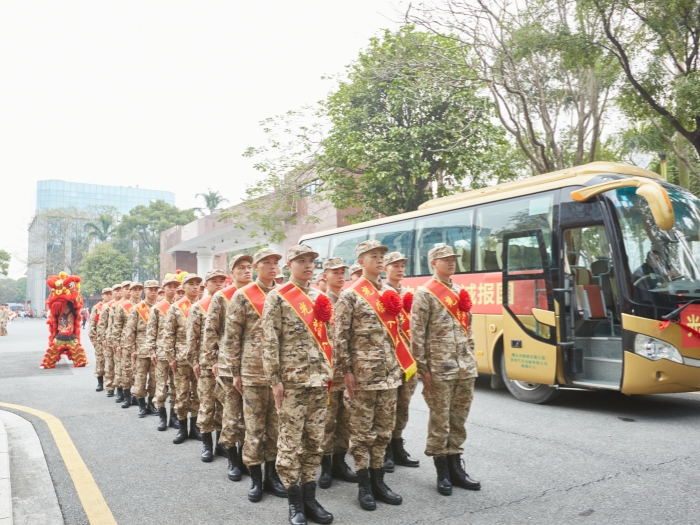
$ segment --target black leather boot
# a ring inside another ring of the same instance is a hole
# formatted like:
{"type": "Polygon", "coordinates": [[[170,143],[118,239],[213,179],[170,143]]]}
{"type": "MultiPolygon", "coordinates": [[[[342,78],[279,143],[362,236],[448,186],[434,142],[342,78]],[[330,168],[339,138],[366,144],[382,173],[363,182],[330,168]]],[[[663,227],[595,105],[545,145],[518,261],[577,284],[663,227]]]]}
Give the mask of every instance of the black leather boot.
{"type": "Polygon", "coordinates": [[[393,452],[392,447],[390,442],[386,448],[385,456],[384,461],[384,471],[388,473],[393,473],[395,470],[395,465],[393,456],[393,452]]]}
{"type": "Polygon", "coordinates": [[[119,386],[116,390],[116,396],[115,401],[116,403],[120,403],[124,401],[124,392],[122,388],[120,387],[119,386]]]}
{"type": "Polygon", "coordinates": [[[374,496],[372,492],[370,477],[368,469],[362,469],[357,471],[358,483],[358,500],[362,509],[372,511],[376,509],[376,504],[374,496]]]}
{"type": "Polygon", "coordinates": [[[251,486],[248,492],[248,497],[249,501],[254,502],[258,502],[262,499],[263,487],[263,478],[262,469],[261,465],[251,465],[249,469],[251,480],[251,486]]]}
{"type": "Polygon", "coordinates": [[[104,387],[103,376],[99,376],[97,377],[98,383],[96,389],[97,392],[102,392],[104,387]]]}
{"type": "Polygon", "coordinates": [[[180,425],[179,426],[179,421],[175,413],[173,405],[171,404],[170,408],[170,412],[169,414],[170,418],[168,426],[172,428],[179,429],[180,425]]]}
{"type": "Polygon", "coordinates": [[[330,488],[332,484],[332,477],[331,473],[332,469],[332,455],[323,455],[321,462],[321,474],[318,481],[318,487],[325,489],[330,488]]]}
{"type": "Polygon", "coordinates": [[[235,446],[228,449],[228,471],[227,475],[229,480],[234,481],[240,481],[242,477],[241,471],[239,463],[239,458],[237,450],[235,446]]]}
{"type": "Polygon", "coordinates": [[[202,433],[202,439],[203,447],[201,457],[202,462],[209,462],[213,461],[213,449],[212,432],[202,433]]]}
{"type": "Polygon", "coordinates": [[[188,436],[187,420],[188,419],[179,420],[180,425],[177,434],[173,440],[173,444],[180,444],[187,440],[188,436]]]}
{"type": "Polygon", "coordinates": [[[379,468],[375,469],[369,468],[371,487],[375,499],[391,505],[400,505],[402,502],[402,497],[392,492],[391,490],[384,481],[384,468],[379,468]]]}
{"type": "Polygon", "coordinates": [[[243,457],[243,448],[240,444],[236,446],[239,460],[239,466],[242,474],[249,475],[249,471],[247,466],[244,464],[243,457]]]}
{"type": "Polygon", "coordinates": [[[157,429],[159,431],[163,431],[167,430],[168,426],[167,418],[168,420],[167,412],[165,407],[161,407],[159,410],[159,423],[157,429]]]}
{"type": "Polygon", "coordinates": [[[358,478],[356,473],[350,468],[345,459],[346,451],[344,451],[332,455],[332,478],[340,479],[352,483],[357,483],[358,478]]]}
{"type": "Polygon", "coordinates": [[[149,414],[154,415],[159,415],[159,411],[155,406],[153,402],[153,397],[149,396],[147,402],[147,407],[149,414]]]}
{"type": "Polygon", "coordinates": [[[138,417],[140,418],[144,418],[148,415],[148,409],[147,407],[145,398],[137,398],[137,400],[139,407],[138,417]]]}
{"type": "Polygon", "coordinates": [[[201,432],[197,426],[196,424],[197,422],[197,417],[190,417],[190,427],[189,438],[199,440],[197,441],[202,441],[202,436],[201,432]]]}
{"type": "Polygon", "coordinates": [[[276,471],[276,464],[272,460],[264,463],[264,476],[263,490],[273,494],[278,497],[285,498],[287,497],[287,492],[276,471]]]}
{"type": "Polygon", "coordinates": [[[481,489],[481,483],[472,479],[471,479],[467,473],[465,472],[462,464],[461,455],[457,454],[447,456],[450,480],[451,480],[453,486],[457,486],[469,490],[473,490],[477,491],[481,489]]]}
{"type": "Polygon", "coordinates": [[[301,489],[299,485],[294,485],[287,490],[288,494],[289,512],[289,521],[291,525],[307,525],[307,521],[304,512],[303,498],[301,489]]]}
{"type": "Polygon", "coordinates": [[[129,408],[132,404],[132,398],[130,389],[126,388],[123,392],[124,396],[124,400],[121,406],[122,409],[129,408]]]}
{"type": "Polygon", "coordinates": [[[415,468],[419,467],[420,461],[412,459],[404,447],[404,440],[401,438],[395,438],[397,439],[392,439],[391,444],[393,460],[396,465],[415,468]]]}
{"type": "Polygon", "coordinates": [[[106,397],[113,397],[114,395],[114,390],[108,390],[106,393],[106,397]]]}
{"type": "Polygon", "coordinates": [[[138,402],[135,396],[132,393],[131,400],[131,405],[136,406],[138,406],[138,402]]]}
{"type": "Polygon", "coordinates": [[[301,486],[302,490],[304,505],[304,515],[316,523],[321,524],[329,524],[333,522],[333,516],[330,512],[326,511],[316,499],[316,482],[314,481],[305,483],[301,486]]]}
{"type": "Polygon", "coordinates": [[[220,431],[216,431],[216,441],[214,451],[215,455],[228,458],[228,451],[223,445],[219,444],[219,441],[221,433],[220,431]]]}
{"type": "Polygon", "coordinates": [[[437,474],[437,492],[448,497],[452,494],[452,485],[450,479],[449,470],[446,456],[442,456],[433,458],[437,474]]]}

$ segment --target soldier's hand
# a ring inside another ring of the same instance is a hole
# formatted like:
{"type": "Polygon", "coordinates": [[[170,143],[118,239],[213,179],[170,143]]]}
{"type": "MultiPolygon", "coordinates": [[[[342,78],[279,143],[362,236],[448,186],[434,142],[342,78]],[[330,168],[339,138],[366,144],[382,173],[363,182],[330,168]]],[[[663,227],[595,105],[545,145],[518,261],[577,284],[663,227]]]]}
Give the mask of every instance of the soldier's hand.
{"type": "Polygon", "coordinates": [[[108,348],[107,347],[106,341],[102,341],[103,350],[104,349],[108,348]]]}
{"type": "Polygon", "coordinates": [[[199,363],[196,363],[196,364],[192,366],[193,372],[195,376],[196,379],[199,380],[201,371],[199,363]]]}
{"type": "Polygon", "coordinates": [[[173,373],[176,373],[177,369],[177,361],[175,360],[169,362],[171,368],[173,373]]]}
{"type": "Polygon", "coordinates": [[[155,353],[151,355],[151,359],[154,366],[158,365],[157,364],[157,356],[155,353]]]}
{"type": "Polygon", "coordinates": [[[233,385],[240,394],[242,395],[242,381],[241,376],[234,376],[233,379],[233,385]]]}
{"type": "Polygon", "coordinates": [[[432,379],[431,376],[430,372],[425,372],[427,373],[422,374],[421,378],[422,380],[424,389],[429,393],[432,393],[433,389],[432,379]]]}
{"type": "Polygon", "coordinates": [[[122,350],[120,346],[117,346],[115,349],[116,353],[121,356],[122,354],[122,350]]]}
{"type": "Polygon", "coordinates": [[[350,373],[344,373],[344,380],[346,388],[347,393],[350,400],[353,400],[355,396],[355,381],[354,374],[350,373]]]}
{"type": "Polygon", "coordinates": [[[219,372],[218,363],[214,363],[211,369],[214,376],[215,377],[219,377],[219,372]]]}
{"type": "Polygon", "coordinates": [[[273,395],[275,400],[275,404],[278,409],[281,408],[284,395],[284,388],[282,382],[280,382],[272,386],[273,395]]]}
{"type": "Polygon", "coordinates": [[[135,365],[137,357],[137,352],[132,352],[131,359],[132,365],[135,365]]]}

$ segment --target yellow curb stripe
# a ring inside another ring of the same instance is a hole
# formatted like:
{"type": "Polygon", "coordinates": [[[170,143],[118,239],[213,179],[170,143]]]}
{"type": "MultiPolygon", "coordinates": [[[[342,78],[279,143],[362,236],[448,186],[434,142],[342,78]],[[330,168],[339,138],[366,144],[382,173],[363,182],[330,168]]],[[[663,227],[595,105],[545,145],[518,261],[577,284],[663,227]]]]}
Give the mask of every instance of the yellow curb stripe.
{"type": "Polygon", "coordinates": [[[47,423],[72,480],[84,510],[91,525],[118,525],[95,481],[61,421],[54,416],[45,412],[28,407],[7,403],[0,402],[0,406],[10,408],[37,416],[47,423]]]}

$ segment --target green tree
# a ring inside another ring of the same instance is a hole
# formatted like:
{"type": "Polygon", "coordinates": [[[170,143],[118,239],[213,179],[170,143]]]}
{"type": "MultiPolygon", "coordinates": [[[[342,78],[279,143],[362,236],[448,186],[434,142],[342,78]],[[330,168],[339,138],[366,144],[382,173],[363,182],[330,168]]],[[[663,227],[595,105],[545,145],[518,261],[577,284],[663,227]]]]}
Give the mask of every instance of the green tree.
{"type": "Polygon", "coordinates": [[[174,226],[186,224],[195,220],[196,216],[192,209],[182,210],[163,201],[155,201],[146,206],[140,205],[132,209],[128,215],[123,216],[117,230],[118,239],[114,246],[124,253],[130,256],[134,264],[134,269],[138,271],[140,279],[152,279],[158,277],[160,269],[160,233],[174,226]]]}
{"type": "Polygon", "coordinates": [[[107,214],[102,214],[94,221],[89,222],[84,225],[84,228],[87,233],[87,238],[90,240],[94,240],[101,243],[110,241],[115,233],[116,227],[114,216],[107,214]]]}
{"type": "Polygon", "coordinates": [[[117,282],[131,279],[133,274],[133,266],[127,257],[110,244],[105,242],[100,244],[81,262],[78,274],[82,277],[81,292],[87,296],[100,294],[103,288],[112,286],[117,282]]]}
{"type": "Polygon", "coordinates": [[[212,214],[220,210],[219,206],[224,203],[228,203],[229,201],[221,195],[219,191],[213,191],[210,189],[208,189],[207,193],[198,193],[195,197],[202,197],[205,202],[205,206],[203,207],[194,208],[194,210],[202,214],[203,215],[212,214]],[[205,209],[208,213],[204,213],[205,209]]]}
{"type": "Polygon", "coordinates": [[[0,303],[21,303],[26,301],[26,277],[15,280],[11,279],[5,279],[0,281],[0,303]]]}
{"type": "Polygon", "coordinates": [[[0,275],[7,275],[10,261],[11,257],[8,252],[4,250],[0,250],[0,275]]]}

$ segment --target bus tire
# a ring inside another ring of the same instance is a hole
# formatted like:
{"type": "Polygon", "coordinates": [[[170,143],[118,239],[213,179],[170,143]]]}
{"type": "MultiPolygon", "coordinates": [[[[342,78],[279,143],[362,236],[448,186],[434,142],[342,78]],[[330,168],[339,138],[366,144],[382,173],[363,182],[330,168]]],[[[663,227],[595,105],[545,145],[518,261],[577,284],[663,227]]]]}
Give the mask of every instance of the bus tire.
{"type": "Polygon", "coordinates": [[[520,401],[536,404],[545,404],[553,401],[558,397],[559,393],[558,389],[548,385],[511,380],[507,375],[505,363],[505,354],[501,354],[501,376],[507,388],[514,397],[520,401]]]}

